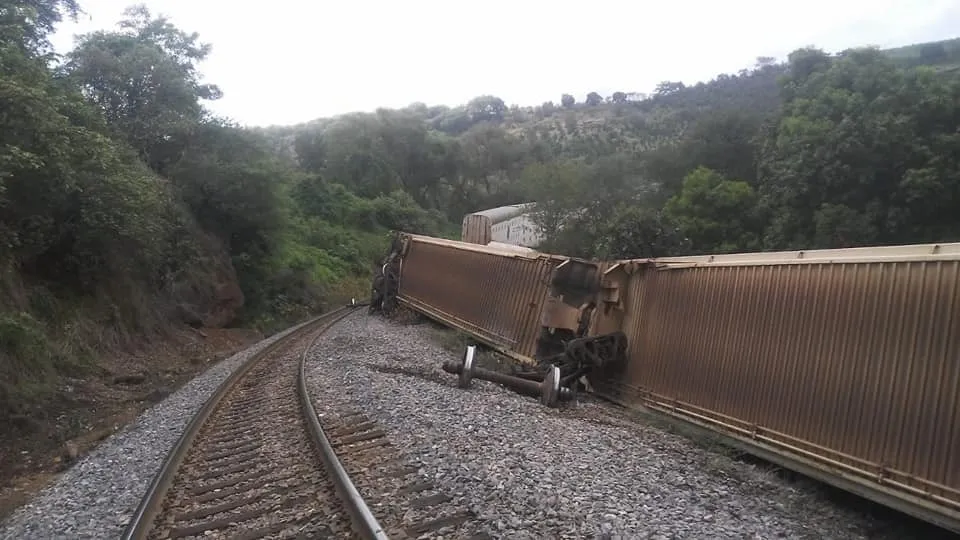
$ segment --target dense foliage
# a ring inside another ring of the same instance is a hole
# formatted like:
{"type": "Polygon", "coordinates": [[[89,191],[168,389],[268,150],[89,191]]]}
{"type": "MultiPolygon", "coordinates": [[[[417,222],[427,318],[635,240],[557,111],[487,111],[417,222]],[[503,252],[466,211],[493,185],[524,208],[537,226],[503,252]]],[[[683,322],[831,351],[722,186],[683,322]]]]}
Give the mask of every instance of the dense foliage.
{"type": "Polygon", "coordinates": [[[79,7],[71,0],[0,0],[0,416],[25,398],[41,393],[57,373],[82,368],[106,349],[123,347],[182,322],[197,325],[252,324],[270,329],[339,300],[366,294],[366,275],[392,227],[434,234],[443,232],[443,219],[417,205],[405,191],[350,190],[278,157],[265,137],[210,115],[203,103],[221,97],[218,87],[202,82],[198,68],[211,47],[140,6],[129,9],[118,29],[81,36],[64,59],[52,55],[47,37],[63,16],[75,16],[79,7]]]}
{"type": "Polygon", "coordinates": [[[484,95],[456,108],[415,103],[403,109],[349,114],[295,126],[242,129],[209,113],[204,104],[221,96],[219,88],[202,80],[199,68],[211,46],[141,7],[131,8],[119,29],[83,35],[65,58],[53,58],[46,37],[61,18],[78,12],[74,0],[0,0],[0,402],[59,372],[77,367],[97,351],[160,330],[171,323],[279,325],[340,298],[364,294],[371,265],[382,252],[389,228],[456,238],[464,213],[524,201],[538,202],[537,221],[547,236],[547,249],[580,256],[619,257],[957,240],[960,236],[960,78],[957,41],[886,51],[859,49],[832,56],[815,49],[796,50],[784,64],[762,57],[753,68],[692,86],[665,80],[649,96],[617,91],[607,98],[593,91],[580,102],[571,94],[535,107],[509,106],[496,96],[484,95]]]}

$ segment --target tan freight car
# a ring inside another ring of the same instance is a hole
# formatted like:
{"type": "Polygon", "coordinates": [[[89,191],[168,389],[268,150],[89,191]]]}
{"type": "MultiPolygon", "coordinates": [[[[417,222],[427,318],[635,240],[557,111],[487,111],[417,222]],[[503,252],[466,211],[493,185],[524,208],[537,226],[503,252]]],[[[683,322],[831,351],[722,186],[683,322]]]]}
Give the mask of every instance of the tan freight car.
{"type": "Polygon", "coordinates": [[[565,259],[513,246],[480,245],[415,235],[402,235],[397,296],[399,303],[471,334],[485,343],[525,363],[533,357],[540,329],[540,315],[546,295],[546,284],[554,267],[565,259]]]}
{"type": "Polygon", "coordinates": [[[717,432],[750,452],[960,533],[960,244],[946,244],[622,261],[605,269],[602,291],[605,310],[599,310],[592,331],[622,330],[628,338],[629,362],[619,370],[595,374],[594,385],[602,394],[629,405],[641,405],[717,432]]]}

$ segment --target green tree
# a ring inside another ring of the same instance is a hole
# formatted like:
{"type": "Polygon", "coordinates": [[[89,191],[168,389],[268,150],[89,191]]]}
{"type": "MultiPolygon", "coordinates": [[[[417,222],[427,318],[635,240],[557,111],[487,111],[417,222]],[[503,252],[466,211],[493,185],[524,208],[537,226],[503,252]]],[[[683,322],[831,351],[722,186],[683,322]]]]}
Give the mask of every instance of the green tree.
{"type": "Polygon", "coordinates": [[[903,68],[875,49],[850,50],[835,60],[809,49],[791,55],[790,74],[783,83],[785,101],[783,115],[772,136],[765,140],[761,162],[761,193],[774,215],[765,240],[771,248],[844,247],[854,245],[945,241],[960,234],[960,215],[955,211],[960,203],[960,136],[955,128],[960,124],[960,80],[954,75],[943,76],[928,68],[903,68]]]}
{"type": "Polygon", "coordinates": [[[81,36],[76,47],[67,57],[63,70],[67,78],[79,87],[84,96],[102,110],[110,125],[136,149],[150,166],[161,173],[182,150],[183,138],[203,119],[203,108],[200,101],[217,99],[222,95],[216,86],[202,83],[196,65],[208,56],[210,45],[198,43],[198,34],[188,34],[175,27],[164,17],[152,18],[147,8],[141,5],[127,9],[118,32],[97,32],[81,36]]]}
{"type": "Polygon", "coordinates": [[[775,57],[763,56],[756,57],[755,66],[758,69],[762,69],[773,66],[777,63],[775,57]]]}
{"type": "Polygon", "coordinates": [[[502,120],[507,108],[503,100],[495,96],[485,95],[472,99],[467,105],[467,110],[473,122],[488,121],[498,121],[502,120]]]}
{"type": "Polygon", "coordinates": [[[936,64],[948,58],[948,54],[943,43],[930,43],[922,46],[919,55],[919,61],[924,64],[936,64]]]}
{"type": "Polygon", "coordinates": [[[716,172],[705,167],[698,167],[684,178],[682,190],[668,201],[663,209],[665,215],[689,241],[689,249],[694,253],[710,253],[754,250],[759,247],[759,240],[757,220],[757,196],[749,184],[742,181],[726,179],[716,172]]]}
{"type": "Polygon", "coordinates": [[[650,204],[652,187],[641,178],[639,164],[631,158],[618,155],[601,158],[591,164],[578,160],[552,161],[542,164],[532,164],[525,168],[520,179],[527,200],[536,201],[532,219],[546,239],[545,249],[567,254],[585,257],[597,257],[612,251],[604,240],[611,231],[611,216],[614,209],[640,208],[644,211],[655,210],[650,204]]]}
{"type": "Polygon", "coordinates": [[[47,38],[64,16],[75,19],[80,11],[79,4],[74,0],[4,0],[0,7],[0,42],[8,46],[21,46],[22,50],[35,55],[44,55],[50,52],[50,45],[47,38]]]}
{"type": "Polygon", "coordinates": [[[684,254],[689,251],[689,240],[685,238],[680,229],[664,212],[638,205],[618,205],[610,212],[608,220],[603,223],[598,232],[596,244],[593,251],[598,258],[609,259],[653,258],[684,254]]]}
{"type": "Polygon", "coordinates": [[[664,81],[656,85],[655,94],[659,96],[667,96],[681,91],[685,89],[684,82],[664,81]]]}
{"type": "Polygon", "coordinates": [[[382,193],[387,193],[402,187],[401,180],[381,137],[382,125],[376,115],[366,114],[353,114],[339,118],[325,130],[320,141],[323,147],[313,150],[321,155],[320,168],[314,170],[337,182],[342,183],[363,196],[373,197],[382,193]]]}
{"type": "Polygon", "coordinates": [[[576,214],[580,210],[585,192],[584,177],[587,171],[582,164],[575,162],[551,162],[543,164],[536,163],[530,165],[523,170],[519,180],[527,198],[538,203],[531,217],[540,230],[541,234],[549,238],[557,234],[576,214]]]}
{"type": "Polygon", "coordinates": [[[679,191],[686,176],[700,166],[714,170],[724,176],[741,179],[752,185],[757,184],[758,145],[760,140],[763,117],[754,113],[732,109],[716,109],[705,111],[677,143],[661,146],[645,154],[645,170],[648,176],[661,183],[665,195],[671,196],[679,191]]]}
{"type": "MultiPolygon", "coordinates": [[[[79,288],[98,285],[113,271],[126,270],[146,279],[164,252],[164,205],[169,204],[163,185],[138,163],[123,144],[116,144],[104,135],[104,125],[76,92],[57,84],[45,64],[45,58],[28,47],[0,46],[0,62],[5,72],[0,81],[0,108],[4,124],[0,134],[0,248],[4,261],[15,262],[25,271],[41,278],[60,281],[79,288]],[[140,252],[140,256],[132,259],[129,254],[140,252]]],[[[49,3],[40,19],[20,19],[24,44],[46,38],[42,24],[56,12],[56,4],[49,3]],[[29,30],[31,24],[41,25],[29,30]]],[[[9,24],[15,24],[9,13],[3,13],[9,24]]]]}
{"type": "Polygon", "coordinates": [[[283,225],[281,207],[279,179],[290,176],[268,150],[260,137],[237,127],[219,122],[208,122],[196,127],[182,157],[170,168],[169,176],[202,227],[218,236],[236,258],[260,258],[268,256],[283,225]]]}

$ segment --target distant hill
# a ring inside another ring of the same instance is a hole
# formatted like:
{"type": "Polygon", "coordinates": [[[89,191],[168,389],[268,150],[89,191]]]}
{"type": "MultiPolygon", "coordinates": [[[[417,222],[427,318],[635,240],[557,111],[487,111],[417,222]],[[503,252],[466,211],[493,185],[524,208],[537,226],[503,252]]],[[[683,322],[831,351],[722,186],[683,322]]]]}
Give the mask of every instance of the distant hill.
{"type": "MultiPolygon", "coordinates": [[[[401,111],[421,119],[429,129],[450,137],[461,138],[479,123],[492,123],[524,143],[535,152],[590,158],[613,153],[635,153],[647,151],[680,138],[706,110],[734,111],[760,120],[774,113],[780,105],[778,77],[784,73],[785,65],[761,57],[755,66],[733,74],[722,74],[709,81],[687,86],[680,82],[663,81],[652,94],[618,92],[609,96],[594,94],[576,100],[571,96],[537,106],[508,106],[494,96],[481,96],[467,104],[455,107],[414,104],[401,111]]],[[[917,44],[885,50],[890,57],[911,66],[932,65],[941,70],[960,69],[960,38],[917,44]]],[[[290,159],[296,159],[295,140],[307,133],[323,133],[342,117],[318,119],[294,126],[276,126],[258,129],[272,138],[276,149],[290,159]]]]}
{"type": "MultiPolygon", "coordinates": [[[[722,74],[709,81],[687,86],[677,82],[664,81],[652,95],[624,94],[628,99],[617,104],[610,95],[601,102],[592,104],[582,101],[566,108],[549,103],[538,107],[513,107],[504,119],[504,128],[529,137],[532,132],[542,139],[546,138],[570,151],[589,151],[592,146],[605,145],[615,140],[618,150],[635,151],[648,150],[662,143],[680,137],[705,110],[727,110],[755,116],[764,117],[776,111],[780,103],[778,77],[784,73],[786,65],[759,58],[757,65],[734,74],[722,74]]],[[[942,71],[960,69],[960,37],[884,50],[892,58],[909,66],[930,65],[942,71]]],[[[442,119],[430,119],[439,130],[443,128],[442,119]]]]}
{"type": "Polygon", "coordinates": [[[890,57],[911,65],[930,65],[942,70],[953,70],[960,69],[960,38],[915,44],[884,50],[890,57]]]}

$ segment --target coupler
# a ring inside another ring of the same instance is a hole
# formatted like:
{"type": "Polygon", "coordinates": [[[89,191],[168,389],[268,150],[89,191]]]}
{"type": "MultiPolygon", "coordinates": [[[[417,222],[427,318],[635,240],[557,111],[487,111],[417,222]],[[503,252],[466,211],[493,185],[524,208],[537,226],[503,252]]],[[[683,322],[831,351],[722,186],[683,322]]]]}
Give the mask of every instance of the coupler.
{"type": "Polygon", "coordinates": [[[476,347],[472,345],[467,347],[460,362],[444,362],[442,367],[445,372],[458,375],[458,387],[467,388],[474,377],[503,385],[521,393],[535,397],[539,397],[541,404],[551,407],[556,407],[561,400],[570,400],[573,396],[573,392],[568,388],[560,386],[560,369],[556,366],[552,366],[542,382],[527,379],[508,375],[476,367],[474,363],[476,347]]]}

